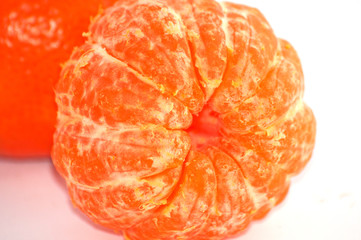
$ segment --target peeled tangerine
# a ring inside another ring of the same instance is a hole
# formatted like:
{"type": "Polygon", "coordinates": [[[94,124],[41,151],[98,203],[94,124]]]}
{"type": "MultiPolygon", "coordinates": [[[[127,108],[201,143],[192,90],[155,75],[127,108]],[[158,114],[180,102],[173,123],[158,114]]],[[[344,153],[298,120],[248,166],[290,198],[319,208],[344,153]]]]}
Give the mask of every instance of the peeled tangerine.
{"type": "Polygon", "coordinates": [[[300,172],[311,157],[315,139],[315,119],[310,108],[302,101],[304,86],[301,64],[293,47],[287,41],[276,38],[270,26],[258,10],[246,6],[209,0],[123,0],[99,14],[91,24],[87,42],[75,50],[63,69],[61,78],[56,88],[56,99],[58,106],[58,122],[52,156],[56,168],[66,180],[73,203],[95,222],[116,231],[123,231],[128,240],[189,239],[195,240],[222,239],[239,234],[252,220],[261,218],[285,197],[292,176],[300,172]]]}

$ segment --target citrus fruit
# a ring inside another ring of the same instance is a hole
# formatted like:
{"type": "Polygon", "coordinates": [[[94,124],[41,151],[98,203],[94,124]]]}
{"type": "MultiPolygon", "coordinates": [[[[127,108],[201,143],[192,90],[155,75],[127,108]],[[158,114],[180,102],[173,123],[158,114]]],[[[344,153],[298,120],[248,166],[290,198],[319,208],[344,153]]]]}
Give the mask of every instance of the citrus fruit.
{"type": "Polygon", "coordinates": [[[97,223],[117,231],[123,231],[126,238],[135,240],[154,239],[222,239],[236,235],[246,228],[252,220],[262,218],[287,195],[291,176],[301,172],[311,156],[315,140],[315,119],[310,108],[303,101],[304,82],[300,61],[293,47],[287,41],[276,38],[269,24],[258,10],[246,6],[209,0],[180,1],[170,0],[121,0],[97,16],[90,26],[87,42],[74,50],[64,67],[55,91],[58,108],[58,120],[52,155],[56,168],[65,179],[74,205],[97,223]]]}
{"type": "Polygon", "coordinates": [[[62,1],[50,0],[2,0],[0,4],[0,50],[1,54],[0,63],[0,116],[0,155],[17,156],[33,156],[50,155],[53,134],[55,130],[56,114],[56,107],[53,90],[55,82],[58,78],[61,70],[60,64],[68,59],[74,46],[82,44],[84,40],[81,33],[86,31],[90,21],[90,16],[95,15],[101,5],[109,6],[111,1],[107,0],[91,0],[87,1],[77,0],[66,0],[62,1]]]}

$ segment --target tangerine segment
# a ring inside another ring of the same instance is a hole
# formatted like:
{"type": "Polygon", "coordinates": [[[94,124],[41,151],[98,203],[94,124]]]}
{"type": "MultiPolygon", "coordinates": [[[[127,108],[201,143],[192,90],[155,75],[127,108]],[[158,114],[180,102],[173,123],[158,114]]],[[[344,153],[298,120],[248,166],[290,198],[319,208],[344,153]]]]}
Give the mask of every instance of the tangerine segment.
{"type": "Polygon", "coordinates": [[[300,62],[295,51],[290,44],[282,40],[280,40],[279,48],[277,56],[277,64],[275,64],[265,78],[260,83],[257,92],[252,96],[246,99],[230,112],[222,114],[220,116],[226,128],[244,132],[255,131],[266,128],[286,113],[291,106],[303,95],[303,88],[304,84],[302,71],[299,70],[300,62]]]}
{"type": "Polygon", "coordinates": [[[198,239],[210,240],[213,239],[218,239],[235,235],[241,232],[247,227],[251,220],[251,213],[254,208],[254,206],[247,189],[242,171],[235,160],[219,149],[214,147],[208,147],[205,151],[212,161],[215,171],[217,179],[217,194],[215,206],[211,210],[210,215],[203,230],[198,239]]]}
{"type": "Polygon", "coordinates": [[[179,167],[166,169],[165,171],[157,175],[148,177],[137,177],[129,173],[114,175],[113,179],[98,187],[92,188],[83,187],[78,184],[68,183],[68,188],[73,204],[82,211],[93,221],[101,225],[117,231],[132,227],[140,222],[152,217],[160,206],[166,204],[170,194],[172,193],[180,177],[183,168],[180,165],[179,167]]]}
{"type": "Polygon", "coordinates": [[[159,174],[168,169],[179,167],[184,161],[190,148],[190,140],[185,132],[175,130],[171,131],[158,126],[138,127],[132,127],[126,126],[114,128],[104,125],[99,125],[85,118],[81,119],[71,119],[60,116],[60,121],[56,135],[56,142],[53,148],[54,163],[61,173],[70,181],[80,185],[85,185],[89,187],[97,187],[104,182],[110,181],[120,173],[120,177],[130,175],[137,177],[147,177],[159,174]]]}
{"type": "Polygon", "coordinates": [[[112,8],[105,10],[90,27],[91,34],[90,40],[105,47],[110,54],[123,62],[143,76],[151,80],[151,84],[162,92],[174,96],[181,101],[190,109],[192,113],[198,113],[202,108],[204,104],[204,95],[196,77],[186,36],[185,28],[180,17],[170,8],[160,1],[136,1],[121,1],[112,8]]]}
{"type": "Polygon", "coordinates": [[[127,65],[119,60],[109,55],[106,50],[98,45],[91,45],[87,44],[75,50],[70,61],[65,66],[62,73],[62,78],[57,88],[57,101],[61,103],[61,110],[71,115],[73,112],[90,118],[100,124],[105,122],[107,125],[115,126],[120,123],[138,125],[151,124],[162,125],[167,128],[172,129],[180,129],[188,127],[191,124],[192,116],[188,108],[173,96],[164,94],[149,84],[150,80],[141,76],[127,65]]]}
{"type": "Polygon", "coordinates": [[[214,94],[210,102],[214,110],[220,113],[228,112],[237,107],[243,101],[254,94],[259,87],[260,81],[265,78],[270,69],[275,63],[275,58],[278,41],[268,23],[261,13],[256,9],[241,5],[226,2],[221,4],[225,15],[223,29],[226,34],[228,52],[227,67],[221,84],[214,94]]]}
{"type": "Polygon", "coordinates": [[[300,100],[291,110],[292,111],[297,113],[286,115],[282,122],[277,123],[275,126],[270,127],[267,137],[254,138],[254,141],[250,141],[250,144],[254,144],[258,148],[263,148],[262,155],[269,160],[278,164],[290,175],[294,175],[300,172],[305,166],[311,157],[313,148],[315,143],[316,121],[311,109],[300,100]]]}
{"type": "Polygon", "coordinates": [[[290,174],[295,174],[301,171],[311,156],[315,140],[315,120],[311,110],[304,104],[302,100],[298,100],[297,104],[288,110],[287,114],[283,116],[273,125],[268,126],[264,131],[246,134],[229,130],[224,128],[223,133],[224,137],[221,140],[221,148],[230,155],[236,159],[246,179],[247,186],[253,196],[254,203],[256,207],[255,219],[264,216],[274,205],[278,203],[284,198],[289,186],[289,178],[290,174]]]}
{"type": "Polygon", "coordinates": [[[199,81],[205,92],[206,100],[210,98],[216,88],[220,85],[226,65],[227,55],[227,51],[225,34],[222,28],[224,14],[220,5],[220,4],[215,1],[201,0],[166,0],[167,4],[175,10],[182,18],[183,22],[186,27],[187,37],[194,63],[195,69],[199,75],[199,81]]]}
{"type": "Polygon", "coordinates": [[[182,167],[190,147],[190,140],[186,133],[174,130],[170,131],[158,126],[140,129],[135,127],[114,128],[96,124],[90,120],[84,119],[70,119],[65,117],[60,119],[61,123],[56,134],[53,150],[53,161],[57,169],[67,180],[74,204],[82,210],[96,222],[117,230],[131,226],[135,222],[142,219],[156,208],[164,204],[179,180],[182,167]],[[110,205],[114,202],[104,200],[114,194],[116,204],[110,205]]]}
{"type": "Polygon", "coordinates": [[[137,225],[130,229],[125,229],[125,235],[134,240],[140,240],[147,239],[151,240],[159,239],[163,240],[172,239],[193,239],[205,227],[205,223],[215,203],[217,182],[213,166],[209,158],[204,154],[200,152],[191,150],[186,160],[181,179],[178,184],[178,187],[169,198],[166,205],[160,208],[158,212],[151,218],[137,225]]]}
{"type": "Polygon", "coordinates": [[[287,177],[287,173],[277,165],[270,162],[258,154],[258,149],[245,147],[239,139],[234,139],[230,138],[222,141],[221,149],[226,152],[236,160],[238,165],[241,169],[245,179],[244,180],[248,193],[252,201],[254,206],[252,214],[259,217],[264,216],[278,201],[284,197],[285,188],[287,190],[289,183],[287,177]]]}
{"type": "Polygon", "coordinates": [[[304,167],[312,155],[312,151],[315,143],[315,137],[316,125],[315,118],[310,108],[299,99],[295,105],[283,116],[276,122],[265,130],[250,134],[241,134],[234,132],[224,130],[226,139],[232,139],[236,140],[235,147],[240,142],[247,149],[255,150],[258,155],[270,162],[279,166],[289,174],[293,175],[299,173],[304,167]]]}

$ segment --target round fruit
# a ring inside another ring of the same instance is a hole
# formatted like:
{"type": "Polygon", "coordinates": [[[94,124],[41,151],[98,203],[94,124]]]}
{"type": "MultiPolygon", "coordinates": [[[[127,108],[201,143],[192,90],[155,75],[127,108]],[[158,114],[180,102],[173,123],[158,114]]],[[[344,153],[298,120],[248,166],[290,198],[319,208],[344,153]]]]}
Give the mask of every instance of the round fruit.
{"type": "Polygon", "coordinates": [[[87,31],[91,16],[96,14],[101,4],[108,6],[111,1],[107,0],[65,0],[61,1],[53,0],[2,0],[0,4],[0,50],[1,54],[0,63],[0,116],[0,155],[17,156],[27,156],[50,155],[53,134],[55,130],[56,112],[55,96],[53,90],[55,81],[59,78],[61,68],[60,64],[68,59],[74,46],[82,44],[84,40],[81,33],[87,31]]]}
{"type": "Polygon", "coordinates": [[[58,121],[52,157],[57,170],[66,180],[73,203],[96,223],[124,233],[127,238],[136,240],[153,239],[221,239],[238,234],[245,229],[251,220],[264,217],[272,207],[282,201],[288,190],[290,177],[300,172],[311,157],[315,139],[315,120],[311,110],[303,101],[303,76],[300,62],[295,51],[288,42],[276,38],[270,26],[258,10],[245,6],[229,3],[218,3],[212,0],[152,0],[127,0],[119,2],[96,17],[91,25],[87,43],[75,50],[62,71],[61,78],[56,87],[56,97],[58,105],[58,121]]]}

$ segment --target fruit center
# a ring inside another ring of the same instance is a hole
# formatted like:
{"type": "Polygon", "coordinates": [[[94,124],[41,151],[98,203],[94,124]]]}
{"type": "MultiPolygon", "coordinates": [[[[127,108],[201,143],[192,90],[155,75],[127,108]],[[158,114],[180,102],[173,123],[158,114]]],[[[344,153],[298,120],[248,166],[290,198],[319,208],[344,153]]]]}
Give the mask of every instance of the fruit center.
{"type": "Polygon", "coordinates": [[[219,113],[214,112],[207,104],[197,116],[193,115],[193,121],[191,126],[186,130],[190,136],[192,141],[192,148],[199,149],[211,145],[220,137],[220,128],[219,113]]]}

